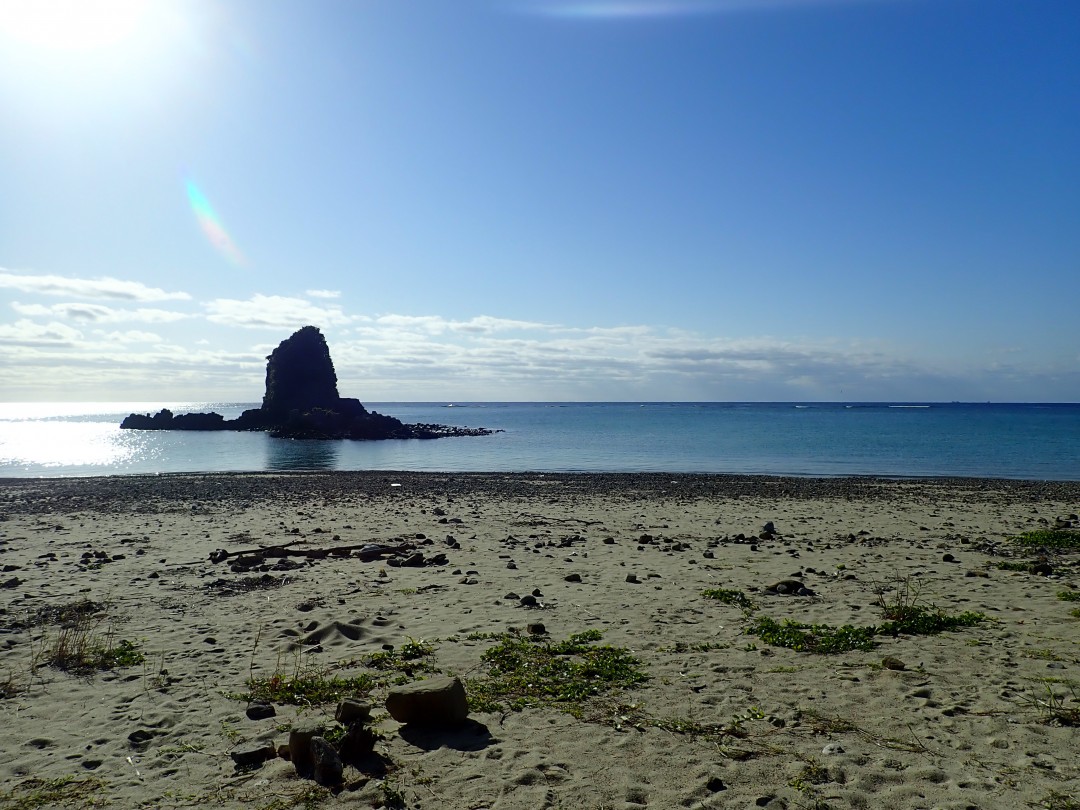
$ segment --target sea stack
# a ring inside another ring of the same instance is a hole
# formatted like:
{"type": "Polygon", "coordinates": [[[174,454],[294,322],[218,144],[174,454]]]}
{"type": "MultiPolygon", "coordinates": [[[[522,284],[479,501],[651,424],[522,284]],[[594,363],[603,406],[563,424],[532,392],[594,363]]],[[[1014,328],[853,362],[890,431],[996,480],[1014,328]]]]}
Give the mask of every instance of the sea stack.
{"type": "Polygon", "coordinates": [[[176,416],[164,409],[155,416],[132,414],[123,420],[120,428],[147,430],[221,430],[266,431],[275,437],[297,439],[353,439],[357,440],[437,438],[451,436],[478,436],[493,433],[486,429],[427,424],[408,425],[395,418],[367,410],[358,399],[341,397],[338,392],[336,373],[325,338],[317,327],[308,325],[300,329],[281,343],[267,358],[266,385],[261,407],[247,410],[234,420],[226,420],[218,414],[184,414],[176,416]]]}
{"type": "Polygon", "coordinates": [[[265,417],[271,420],[287,419],[291,412],[308,413],[317,409],[336,410],[340,399],[337,387],[337,377],[326,341],[319,329],[309,325],[302,328],[281,343],[267,358],[265,389],[261,410],[265,417]]]}

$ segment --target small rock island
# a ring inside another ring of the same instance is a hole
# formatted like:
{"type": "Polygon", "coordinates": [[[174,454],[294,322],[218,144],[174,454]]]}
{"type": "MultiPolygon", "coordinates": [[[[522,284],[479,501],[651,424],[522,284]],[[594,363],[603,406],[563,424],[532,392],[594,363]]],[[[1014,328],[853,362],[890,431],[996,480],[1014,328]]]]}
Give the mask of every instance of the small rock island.
{"type": "Polygon", "coordinates": [[[195,413],[175,415],[166,408],[154,415],[129,414],[120,425],[121,429],[215,431],[219,430],[264,431],[278,438],[375,440],[388,439],[428,439],[445,437],[490,435],[493,430],[431,424],[406,424],[395,418],[367,410],[358,399],[340,397],[337,387],[337,378],[327,343],[318,328],[308,325],[280,343],[267,359],[266,386],[261,408],[247,409],[235,420],[227,420],[218,413],[195,413]]]}

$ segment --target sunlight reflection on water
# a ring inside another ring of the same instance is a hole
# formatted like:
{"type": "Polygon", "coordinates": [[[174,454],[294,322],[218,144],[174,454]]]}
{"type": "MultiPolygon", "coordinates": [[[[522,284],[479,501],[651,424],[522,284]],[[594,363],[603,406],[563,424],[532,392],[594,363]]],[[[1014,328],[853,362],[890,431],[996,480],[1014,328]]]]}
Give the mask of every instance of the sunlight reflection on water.
{"type": "Polygon", "coordinates": [[[18,429],[5,431],[0,448],[0,464],[23,465],[38,465],[50,467],[69,466],[118,466],[137,457],[145,457],[149,449],[147,435],[118,430],[117,425],[97,422],[55,422],[47,423],[28,421],[18,425],[18,429]]]}

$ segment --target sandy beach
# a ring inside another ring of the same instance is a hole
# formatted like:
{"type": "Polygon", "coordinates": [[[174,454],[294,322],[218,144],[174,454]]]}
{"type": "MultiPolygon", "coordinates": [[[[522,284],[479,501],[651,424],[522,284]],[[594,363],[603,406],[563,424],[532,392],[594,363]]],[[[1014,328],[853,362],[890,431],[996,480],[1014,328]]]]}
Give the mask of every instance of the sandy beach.
{"type": "Polygon", "coordinates": [[[424,474],[379,472],[0,480],[0,714],[0,808],[59,807],[289,807],[530,808],[1067,808],[1080,806],[1080,683],[1079,552],[1019,545],[1011,539],[1028,532],[1078,524],[1080,484],[989,480],[807,479],[694,475],[424,474]],[[419,729],[396,722],[383,706],[395,683],[445,675],[459,677],[472,700],[494,676],[485,653],[506,641],[552,646],[591,629],[635,661],[638,683],[598,687],[591,698],[484,702],[459,729],[419,729]],[[301,674],[325,681],[369,676],[375,748],[365,768],[346,764],[340,786],[320,787],[281,756],[244,768],[230,755],[288,743],[290,728],[320,723],[332,730],[337,703],[270,701],[274,715],[252,720],[247,713],[252,684],[301,674]],[[939,634],[877,633],[860,649],[831,652],[780,647],[758,632],[763,618],[839,628],[881,626],[883,606],[907,599],[939,615],[981,614],[985,618],[939,634]],[[72,673],[55,665],[60,642],[72,640],[131,653],[131,659],[72,673]],[[768,586],[787,580],[802,584],[801,594],[768,586]],[[257,556],[240,552],[268,547],[283,553],[257,556]]]}

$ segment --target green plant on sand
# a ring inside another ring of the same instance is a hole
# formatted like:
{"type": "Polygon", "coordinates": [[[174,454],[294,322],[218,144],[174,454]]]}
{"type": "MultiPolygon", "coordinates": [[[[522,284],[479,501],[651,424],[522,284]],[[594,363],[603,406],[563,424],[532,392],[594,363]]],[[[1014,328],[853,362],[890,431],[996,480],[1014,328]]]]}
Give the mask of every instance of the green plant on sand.
{"type": "Polygon", "coordinates": [[[89,614],[80,614],[61,627],[53,635],[47,634],[42,638],[40,649],[34,657],[34,667],[44,665],[79,675],[89,675],[93,672],[137,665],[144,661],[145,657],[134,642],[115,638],[111,628],[102,633],[97,632],[97,619],[89,614]]]}
{"type": "Polygon", "coordinates": [[[1080,529],[1064,528],[1049,528],[1029,531],[1011,538],[1012,542],[1023,547],[1032,548],[1044,548],[1062,551],[1080,551],[1080,529]]]}
{"type": "Polygon", "coordinates": [[[708,589],[701,592],[704,597],[716,600],[726,604],[737,606],[747,611],[752,611],[757,609],[757,605],[748,597],[742,591],[733,589],[708,589]]]}
{"type": "Polygon", "coordinates": [[[1080,726],[1080,688],[1074,681],[1053,681],[1044,678],[1041,682],[1041,689],[1033,686],[1027,703],[1039,713],[1041,723],[1073,727],[1080,726]],[[1068,696],[1059,695],[1054,688],[1056,684],[1063,684],[1070,691],[1068,696]]]}
{"type": "Polygon", "coordinates": [[[376,686],[376,679],[366,673],[351,677],[332,676],[324,669],[304,665],[289,673],[279,669],[267,677],[249,677],[246,682],[248,692],[229,696],[239,700],[252,701],[257,700],[280,704],[302,705],[321,705],[337,702],[345,698],[366,696],[376,686]]]}
{"type": "Polygon", "coordinates": [[[496,644],[482,654],[486,675],[466,682],[470,706],[475,711],[520,710],[524,707],[553,704],[580,717],[584,703],[607,692],[633,688],[649,678],[640,668],[640,662],[625,649],[607,645],[594,645],[601,637],[600,631],[590,630],[571,636],[564,641],[554,642],[535,636],[526,637],[511,633],[502,635],[496,644]]]}
{"type": "Polygon", "coordinates": [[[36,808],[90,808],[106,806],[109,802],[101,793],[105,784],[99,779],[90,777],[84,778],[66,776],[61,778],[45,780],[36,778],[30,778],[0,793],[0,806],[8,810],[36,810],[36,808]]]}
{"type": "Polygon", "coordinates": [[[907,578],[897,578],[894,587],[880,588],[878,603],[885,621],[880,624],[863,626],[846,625],[839,627],[821,624],[808,624],[787,620],[782,623],[767,617],[760,617],[744,632],[757,636],[769,644],[804,652],[832,654],[856,650],[868,651],[876,647],[875,636],[930,635],[976,625],[987,619],[982,613],[967,612],[957,615],[948,615],[938,608],[919,604],[919,586],[907,578]]]}

